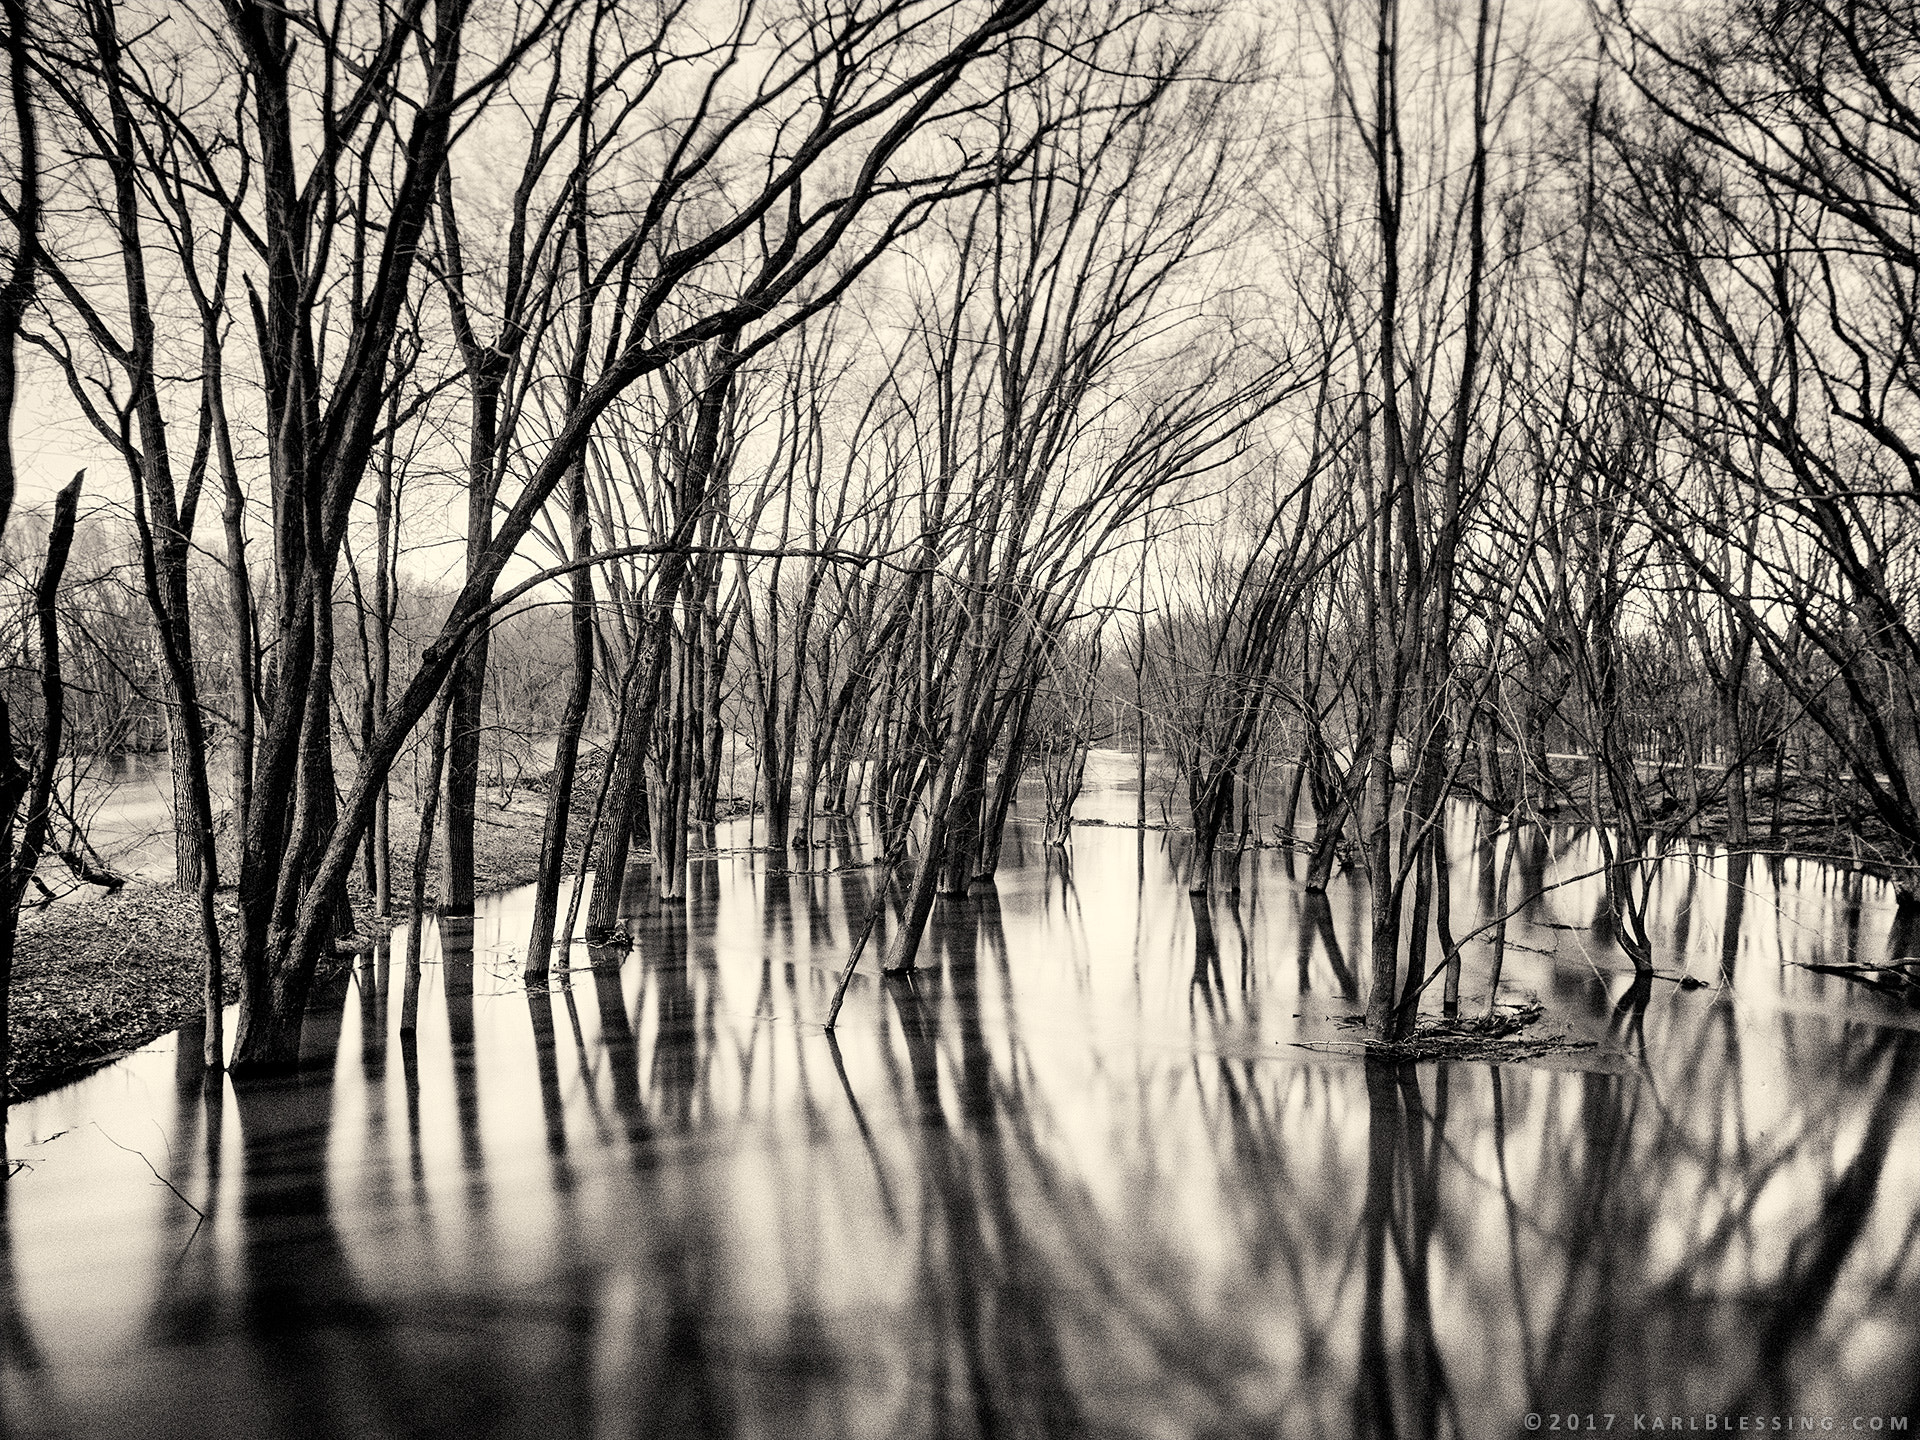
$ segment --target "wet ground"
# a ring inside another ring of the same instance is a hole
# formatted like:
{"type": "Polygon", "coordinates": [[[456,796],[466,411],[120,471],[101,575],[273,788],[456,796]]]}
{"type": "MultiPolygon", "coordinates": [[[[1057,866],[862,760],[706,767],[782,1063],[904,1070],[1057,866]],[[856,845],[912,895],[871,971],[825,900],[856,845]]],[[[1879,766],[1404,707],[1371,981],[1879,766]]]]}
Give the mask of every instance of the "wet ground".
{"type": "MultiPolygon", "coordinates": [[[[1920,950],[1880,885],[1818,866],[1674,848],[1657,871],[1648,917],[1662,980],[1635,989],[1594,878],[1551,888],[1509,926],[1502,997],[1543,1003],[1534,1031],[1592,1043],[1531,1064],[1367,1062],[1344,1026],[1366,981],[1365,890],[1342,880],[1315,901],[1275,850],[1248,859],[1240,892],[1194,907],[1179,880],[1180,837],[1086,826],[1063,857],[1024,822],[1009,837],[998,882],[940,910],[918,973],[882,982],[864,965],[833,1038],[820,1025],[872,885],[857,838],[843,830],[787,873],[723,825],[683,907],[635,902],[631,953],[576,951],[550,991],[519,983],[528,896],[514,891],[431,931],[411,977],[402,932],[315,1007],[296,1079],[205,1086],[189,1034],[12,1112],[0,1303],[0,1430],[29,1435],[1315,1436],[1527,1433],[1528,1414],[1628,1433],[1662,1423],[1920,1420],[1920,1009],[1796,962],[1875,961],[1920,950]]],[[[1452,830],[1454,930],[1491,913],[1506,841],[1463,811],[1452,830]]],[[[1592,840],[1559,830],[1516,853],[1514,899],[1597,867],[1592,840]]],[[[1082,814],[1130,818],[1125,764],[1095,773],[1082,814]]],[[[1487,943],[1468,945],[1467,1008],[1484,1007],[1487,943]]]]}

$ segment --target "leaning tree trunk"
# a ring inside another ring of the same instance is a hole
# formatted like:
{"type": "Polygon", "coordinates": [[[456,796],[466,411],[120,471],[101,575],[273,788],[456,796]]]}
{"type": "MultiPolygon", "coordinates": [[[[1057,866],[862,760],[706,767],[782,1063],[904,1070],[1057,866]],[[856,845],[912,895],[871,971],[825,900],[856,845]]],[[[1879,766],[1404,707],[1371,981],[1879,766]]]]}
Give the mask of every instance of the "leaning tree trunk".
{"type": "MultiPolygon", "coordinates": [[[[457,916],[472,915],[475,901],[475,842],[485,680],[489,641],[484,626],[470,641],[454,674],[446,775],[446,883],[440,906],[444,913],[457,916]]],[[[501,376],[482,366],[475,373],[468,472],[467,563],[469,576],[482,563],[492,535],[493,477],[501,376]]]]}
{"type": "Polygon", "coordinates": [[[632,845],[649,843],[644,756],[645,745],[650,741],[653,700],[649,683],[651,641],[644,632],[634,638],[632,686],[623,686],[621,712],[615,715],[615,732],[618,742],[606,760],[611,769],[607,795],[606,820],[597,834],[592,857],[593,885],[585,930],[590,944],[604,944],[618,928],[625,873],[632,845]]]}
{"type": "MultiPolygon", "coordinates": [[[[961,786],[966,782],[978,733],[987,725],[991,700],[975,694],[999,672],[999,652],[983,653],[981,601],[975,601],[959,642],[966,656],[962,671],[951,691],[955,701],[950,730],[934,760],[927,799],[927,822],[922,851],[883,961],[883,974],[913,968],[949,855],[949,827],[961,786]]],[[[906,839],[904,824],[889,842],[889,848],[906,839]]],[[[921,685],[923,697],[932,691],[923,674],[921,685]]]]}
{"type": "Polygon", "coordinates": [[[952,801],[939,893],[950,898],[964,899],[968,893],[980,852],[990,741],[983,737],[968,746],[959,782],[952,801]]]}
{"type": "Polygon", "coordinates": [[[986,807],[980,840],[979,857],[974,870],[974,879],[991,879],[997,872],[1007,820],[1027,763],[1028,736],[1034,687],[1022,684],[1007,737],[1006,749],[986,807]]]}
{"type": "Polygon", "coordinates": [[[1331,752],[1322,739],[1316,737],[1311,747],[1312,768],[1309,775],[1315,811],[1314,847],[1310,858],[1305,888],[1309,894],[1322,894],[1326,891],[1346,832],[1348,819],[1355,808],[1354,791],[1364,785],[1369,771],[1370,748],[1364,745],[1353,758],[1347,774],[1343,777],[1335,772],[1331,752]]]}
{"type": "Polygon", "coordinates": [[[39,639],[42,704],[41,739],[31,773],[13,755],[10,717],[4,696],[0,696],[0,865],[4,865],[4,892],[0,894],[0,1166],[6,1163],[4,1108],[12,1093],[5,1078],[10,1057],[10,994],[19,908],[46,846],[63,729],[65,689],[61,665],[56,609],[58,589],[71,547],[83,472],[57,494],[45,562],[32,596],[39,639]],[[24,799],[25,819],[18,851],[14,846],[14,827],[24,799]]]}
{"type": "MultiPolygon", "coordinates": [[[[572,572],[570,625],[573,648],[573,668],[566,704],[556,742],[554,767],[548,792],[525,969],[529,979],[546,976],[553,946],[559,887],[563,871],[579,746],[591,705],[595,641],[593,622],[594,596],[590,570],[584,566],[572,572]]],[[[591,533],[583,464],[576,464],[568,473],[567,494],[572,533],[571,541],[576,559],[591,552],[591,533]]]]}
{"type": "Polygon", "coordinates": [[[1751,828],[1747,757],[1745,753],[1742,702],[1739,687],[1730,683],[1723,695],[1722,720],[1726,758],[1724,779],[1728,815],[1727,842],[1737,849],[1750,843],[1751,828]]]}

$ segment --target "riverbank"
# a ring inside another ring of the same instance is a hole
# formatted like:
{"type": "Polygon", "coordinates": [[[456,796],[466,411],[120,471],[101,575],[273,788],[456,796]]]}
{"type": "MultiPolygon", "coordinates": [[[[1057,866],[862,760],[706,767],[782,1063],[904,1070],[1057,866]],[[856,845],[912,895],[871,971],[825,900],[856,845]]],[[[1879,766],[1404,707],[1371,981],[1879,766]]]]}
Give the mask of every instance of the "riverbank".
{"type": "MultiPolygon", "coordinates": [[[[6,1077],[9,1104],[47,1093],[202,1017],[205,955],[195,895],[177,888],[135,880],[112,892],[91,886],[56,905],[23,915],[18,935],[10,1012],[11,1042],[6,1077]]],[[[521,787],[509,796],[491,795],[477,819],[475,868],[477,889],[488,893],[531,883],[536,878],[545,808],[544,790],[521,787]]],[[[417,814],[412,804],[396,804],[393,811],[392,916],[377,916],[360,866],[348,883],[359,939],[376,939],[406,914],[412,881],[417,814]]],[[[238,949],[238,919],[233,891],[227,887],[216,898],[224,954],[231,957],[238,949]]],[[[437,845],[425,898],[430,907],[438,902],[443,849],[437,845]]],[[[585,814],[578,817],[567,864],[576,866],[585,814]]],[[[595,777],[589,774],[578,806],[590,813],[595,777]]],[[[238,1000],[238,984],[230,968],[224,998],[238,1000]]],[[[222,855],[223,875],[232,873],[230,858],[222,855]]]]}
{"type": "MultiPolygon", "coordinates": [[[[205,953],[194,894],[171,886],[131,878],[115,891],[87,885],[51,906],[22,915],[11,998],[11,1045],[6,1076],[8,1103],[17,1103],[55,1089],[202,1017],[205,953]]],[[[475,834],[475,888],[484,895],[531,884],[537,879],[549,776],[519,776],[512,785],[482,785],[475,834]]],[[[403,771],[397,775],[390,822],[392,914],[377,914],[364,865],[356,865],[347,884],[358,942],[371,943],[405,920],[410,904],[420,814],[403,771]]],[[[576,872],[600,784],[600,760],[589,755],[576,776],[565,873],[576,872]]],[[[234,891],[228,886],[216,897],[224,954],[231,957],[239,946],[234,891]]],[[[430,911],[443,900],[444,829],[431,856],[423,900],[430,911]]],[[[222,877],[234,875],[238,861],[224,842],[219,860],[222,877]]],[[[239,989],[230,968],[225,999],[237,1002],[239,989]]],[[[729,796],[723,805],[740,806],[739,796],[729,796]]]]}
{"type": "MultiPolygon", "coordinates": [[[[172,887],[131,883],[121,889],[24,917],[18,936],[10,1008],[10,1048],[6,1082],[10,1104],[52,1090],[203,1016],[204,952],[195,896],[172,887]]],[[[230,912],[230,897],[222,897],[223,949],[232,949],[237,941],[237,918],[230,912]]],[[[237,984],[228,983],[227,1000],[237,999],[237,984]]]]}

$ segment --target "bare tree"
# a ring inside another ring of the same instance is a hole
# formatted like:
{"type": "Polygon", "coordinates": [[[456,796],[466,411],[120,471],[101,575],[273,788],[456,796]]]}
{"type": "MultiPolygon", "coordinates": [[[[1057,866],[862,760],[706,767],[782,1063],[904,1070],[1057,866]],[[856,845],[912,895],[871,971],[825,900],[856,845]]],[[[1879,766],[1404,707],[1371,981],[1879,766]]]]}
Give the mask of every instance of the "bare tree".
{"type": "Polygon", "coordinates": [[[1515,97],[1519,67],[1505,36],[1505,7],[1483,0],[1456,31],[1449,11],[1382,0],[1364,17],[1338,6],[1328,16],[1327,42],[1335,89],[1373,194],[1364,262],[1341,287],[1357,311],[1349,324],[1369,396],[1354,463],[1370,516],[1364,586],[1368,654],[1362,688],[1369,732],[1363,826],[1372,900],[1372,974],[1367,1027],[1378,1038],[1397,1039],[1408,1030],[1427,977],[1424,964],[1435,884],[1446,880],[1434,853],[1456,765],[1450,717],[1456,705],[1454,651],[1460,625],[1459,566],[1478,471],[1500,408],[1483,406],[1489,314],[1501,251],[1494,193],[1498,130],[1515,97]],[[1425,45],[1434,58],[1410,84],[1406,71],[1413,44],[1425,45]],[[1411,912],[1403,907],[1408,880],[1415,884],[1411,912]],[[1448,122],[1460,100],[1466,124],[1448,122]],[[1457,315],[1457,333],[1441,319],[1457,315]],[[1417,122],[1419,146],[1407,143],[1417,122]]]}
{"type": "Polygon", "coordinates": [[[41,183],[38,126],[30,85],[30,44],[25,0],[6,0],[0,14],[5,23],[4,43],[8,61],[8,94],[16,172],[16,192],[6,205],[6,217],[13,231],[4,284],[0,286],[0,421],[0,500],[0,538],[4,537],[18,487],[10,423],[17,394],[17,342],[32,298],[41,214],[41,183]]]}
{"type": "MultiPolygon", "coordinates": [[[[11,722],[4,699],[0,697],[0,843],[0,859],[5,861],[4,892],[0,894],[0,1093],[5,1091],[6,1064],[10,1055],[10,994],[19,909],[47,847],[51,826],[55,781],[60,760],[65,694],[56,601],[73,539],[82,476],[76,476],[56,497],[44,563],[32,593],[38,643],[41,708],[39,734],[30,771],[20,765],[14,752],[11,722]],[[19,844],[14,844],[14,826],[25,803],[19,844]]],[[[6,1161],[4,1138],[0,1136],[0,1165],[6,1161]]]]}
{"type": "Polygon", "coordinates": [[[1151,306],[1184,282],[1189,266],[1217,242],[1224,190],[1238,160],[1218,91],[1178,89],[1187,56],[1174,56],[1144,93],[1040,155],[1028,185],[992,196],[955,236],[946,315],[920,328],[931,340],[929,392],[916,417],[940,510],[926,544],[950,556],[935,595],[947,590],[935,648],[930,614],[921,628],[921,759],[926,827],[885,967],[911,967],[937,892],[963,896],[979,863],[991,755],[1035,673],[1035,660],[1074,614],[1090,575],[1157,496],[1235,462],[1252,425],[1291,391],[1291,359],[1260,364],[1237,352],[1233,330],[1211,362],[1191,361],[1188,375],[1148,382],[1142,371],[1151,306]],[[1211,136],[1204,166],[1192,163],[1194,136],[1211,136]],[[1183,161],[1173,164],[1168,142],[1177,133],[1183,161]],[[1118,386],[1138,386],[1123,403],[1118,386]]]}
{"type": "MultiPolygon", "coordinates": [[[[976,61],[995,55],[1012,85],[1027,84],[1020,38],[1038,0],[955,11],[936,52],[917,51],[925,8],[903,3],[840,34],[831,26],[796,33],[787,47],[758,46],[755,23],[745,17],[726,44],[688,56],[671,43],[678,11],[645,44],[653,80],[672,70],[702,86],[694,112],[665,132],[662,164],[625,212],[640,219],[597,269],[607,321],[604,361],[527,475],[415,674],[401,687],[336,816],[329,801],[325,682],[332,646],[327,596],[349,509],[370,457],[402,300],[445,158],[452,117],[519,63],[535,36],[515,34],[472,85],[458,80],[467,10],[452,0],[407,25],[423,59],[400,175],[375,245],[365,311],[352,317],[339,366],[324,386],[313,360],[314,305],[305,247],[309,220],[381,88],[404,80],[409,49],[397,33],[382,35],[339,88],[364,99],[324,124],[323,164],[303,189],[292,168],[291,17],[235,1],[228,18],[256,97],[253,141],[261,148],[268,280],[261,331],[280,518],[279,662],[262,756],[262,778],[295,795],[290,820],[257,812],[241,869],[245,984],[236,1065],[283,1066],[296,1055],[299,1016],[332,916],[334,895],[358,846],[382,777],[492,603],[493,584],[610,405],[635,382],[696,348],[755,324],[764,345],[832,301],[943,197],[996,181],[1032,138],[1014,133],[985,152],[940,153],[911,143],[929,124],[963,127],[1002,85],[977,93],[976,61]],[[715,157],[751,143],[766,157],[764,178],[749,183],[715,157]],[[727,205],[682,206],[707,175],[742,187],[727,205]],[[779,131],[779,115],[825,66],[844,80],[806,97],[804,114],[779,131]],[[761,67],[757,80],[721,89],[714,68],[761,67]],[[743,241],[765,246],[743,270],[725,261],[743,241]],[[739,280],[704,302],[689,279],[739,280]],[[645,279],[634,267],[650,253],[662,258],[645,279]],[[802,185],[819,178],[823,193],[808,204],[802,185]],[[782,137],[769,156],[761,124],[782,137]]],[[[1031,51],[1040,67],[1068,66],[1124,16],[1076,33],[1054,21],[1048,49],[1031,51]]],[[[339,36],[328,31],[308,63],[342,67],[339,36]]]]}
{"type": "Polygon", "coordinates": [[[1655,341],[1647,356],[1669,375],[1662,415],[1685,447],[1686,467],[1656,470],[1644,493],[1650,521],[1751,642],[1757,656],[1835,750],[1846,775],[1893,838],[1888,865],[1910,901],[1920,868],[1920,647],[1912,620],[1911,561],[1920,462],[1910,438],[1915,369],[1910,341],[1920,278],[1920,234],[1912,199],[1920,179],[1920,126],[1908,101],[1920,30],[1908,8],[1888,3],[1807,6],[1788,12],[1738,2],[1713,15],[1656,26],[1615,11],[1607,43],[1640,106],[1608,116],[1607,131],[1618,172],[1609,208],[1615,256],[1632,282],[1618,293],[1626,327],[1655,341]],[[1705,488],[1685,481],[1704,467],[1719,477],[1705,488]],[[1810,669],[1798,660],[1801,640],[1819,659],[1810,669]],[[1743,496],[1729,511],[1722,486],[1743,496]]]}

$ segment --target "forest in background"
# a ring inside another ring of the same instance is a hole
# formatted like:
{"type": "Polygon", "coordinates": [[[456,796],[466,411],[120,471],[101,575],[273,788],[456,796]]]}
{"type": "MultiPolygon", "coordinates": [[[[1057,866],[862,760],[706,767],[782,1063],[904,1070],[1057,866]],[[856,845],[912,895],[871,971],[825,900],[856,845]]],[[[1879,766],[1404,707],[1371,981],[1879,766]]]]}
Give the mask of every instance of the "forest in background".
{"type": "MultiPolygon", "coordinates": [[[[1302,837],[1310,888],[1351,863],[1371,886],[1371,1033],[1399,1037],[1447,961],[1444,807],[1466,794],[1516,826],[1584,818],[1602,835],[1619,943],[1645,969],[1646,854],[1674,828],[1764,848],[1811,836],[1890,876],[1908,901],[1920,886],[1919,449],[1915,424],[1919,19],[1893,0],[1750,0],[1576,13],[1491,0],[1306,0],[1255,7],[920,0],[840,5],[430,0],[176,7],[4,0],[9,77],[0,397],[16,420],[0,457],[7,565],[4,986],[16,920],[63,829],[59,777],[82,757],[161,745],[172,767],[178,884],[198,895],[208,956],[207,1061],[220,1064],[222,967],[240,977],[236,1071],[291,1064],[317,960],[347,928],[346,883],[360,871],[381,912],[419,908],[436,844],[444,910],[471,912],[479,792],[509,737],[534,741],[546,805],[528,968],[540,975],[560,934],[566,862],[613,877],[643,848],[661,901],[682,901],[689,830],[720,814],[745,746],[763,838],[807,844],[816,816],[868,811],[895,909],[880,964],[910,967],[935,904],[991,877],[1016,785],[1043,778],[1049,843],[1064,844],[1089,747],[1159,752],[1178,801],[1138,821],[1191,827],[1190,889],[1231,883],[1245,845],[1302,837]],[[30,399],[104,457],[58,494],[16,419],[30,399]],[[395,831],[389,781],[401,760],[426,776],[416,828],[395,831]],[[214,894],[235,888],[239,938],[223,954],[214,894]],[[411,896],[392,893],[395,846],[413,854],[411,896]]],[[[619,886],[594,889],[587,933],[614,932],[619,886]]]]}

